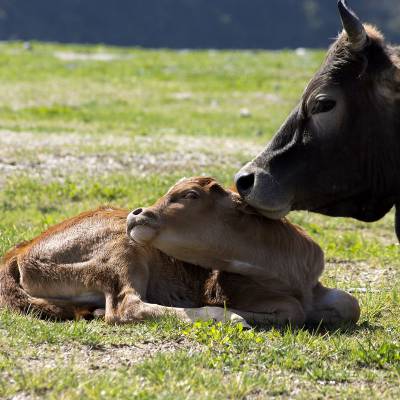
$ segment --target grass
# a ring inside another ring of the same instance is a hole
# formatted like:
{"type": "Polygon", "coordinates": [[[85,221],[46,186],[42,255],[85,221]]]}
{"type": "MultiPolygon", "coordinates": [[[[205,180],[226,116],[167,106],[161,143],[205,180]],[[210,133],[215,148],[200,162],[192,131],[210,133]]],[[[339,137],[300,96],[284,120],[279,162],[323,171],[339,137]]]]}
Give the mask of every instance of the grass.
{"type": "MultiPolygon", "coordinates": [[[[0,43],[0,211],[0,256],[16,242],[31,238],[49,226],[86,209],[109,203],[130,209],[151,203],[182,175],[210,174],[229,186],[236,170],[264,146],[296,103],[306,83],[323,58],[323,52],[309,52],[303,57],[291,52],[152,51],[95,46],[66,46],[34,43],[32,52],[17,43],[0,43]],[[247,109],[251,115],[244,118],[242,109],[247,109]]],[[[189,325],[170,319],[120,327],[106,326],[100,321],[53,323],[0,310],[0,398],[47,398],[51,399],[110,398],[130,399],[237,398],[399,398],[400,371],[399,252],[393,229],[393,212],[374,225],[297,212],[289,218],[305,228],[324,248],[327,261],[323,282],[331,286],[351,290],[361,302],[362,314],[357,326],[334,331],[256,329],[244,332],[239,326],[204,323],[189,325]]]]}

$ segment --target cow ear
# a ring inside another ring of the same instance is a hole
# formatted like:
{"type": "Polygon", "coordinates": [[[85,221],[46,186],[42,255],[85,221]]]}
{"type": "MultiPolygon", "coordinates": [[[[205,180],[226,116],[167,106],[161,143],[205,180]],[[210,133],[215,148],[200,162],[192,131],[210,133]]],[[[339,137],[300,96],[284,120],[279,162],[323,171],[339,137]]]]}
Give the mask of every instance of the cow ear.
{"type": "Polygon", "coordinates": [[[338,7],[342,23],[344,29],[347,34],[351,49],[358,52],[362,51],[368,43],[368,36],[365,28],[358,17],[355,13],[347,4],[346,0],[338,0],[338,7]]]}

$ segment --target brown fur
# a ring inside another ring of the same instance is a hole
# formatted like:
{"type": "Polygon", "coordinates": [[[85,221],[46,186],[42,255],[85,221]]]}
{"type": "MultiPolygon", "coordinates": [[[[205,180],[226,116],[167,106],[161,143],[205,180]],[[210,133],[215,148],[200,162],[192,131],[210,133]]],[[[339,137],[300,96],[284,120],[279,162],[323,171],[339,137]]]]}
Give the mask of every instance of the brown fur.
{"type": "Polygon", "coordinates": [[[142,320],[171,313],[186,321],[213,318],[217,320],[250,320],[260,323],[284,323],[303,324],[306,319],[315,322],[322,320],[326,322],[357,321],[359,314],[357,300],[345,293],[324,288],[317,282],[323,268],[323,255],[321,250],[303,231],[286,221],[271,221],[262,217],[242,202],[236,194],[226,191],[210,178],[196,178],[180,182],[153,206],[133,216],[124,210],[105,208],[83,213],[56,225],[32,240],[16,246],[4,256],[0,274],[0,307],[7,307],[22,312],[33,311],[43,317],[57,319],[76,319],[90,317],[105,307],[105,320],[110,323],[122,323],[142,320]],[[127,216],[130,235],[145,222],[155,227],[155,236],[146,242],[132,241],[126,233],[127,216]],[[201,197],[194,200],[180,199],[181,195],[191,190],[202,191],[201,197]],[[336,293],[333,302],[326,294],[336,293]],[[187,235],[187,226],[194,235],[187,235]],[[186,259],[189,252],[195,259],[186,259]],[[203,230],[205,226],[208,230],[205,237],[203,230]]]}

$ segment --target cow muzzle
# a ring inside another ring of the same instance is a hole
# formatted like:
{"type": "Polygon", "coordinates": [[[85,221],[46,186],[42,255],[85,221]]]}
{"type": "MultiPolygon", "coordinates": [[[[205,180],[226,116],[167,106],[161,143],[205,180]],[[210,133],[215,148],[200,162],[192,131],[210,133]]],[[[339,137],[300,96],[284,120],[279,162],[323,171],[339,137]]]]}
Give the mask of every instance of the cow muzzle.
{"type": "Polygon", "coordinates": [[[259,212],[265,216],[272,219],[279,219],[288,214],[291,209],[292,198],[273,177],[272,175],[260,168],[256,167],[251,163],[249,163],[238,172],[235,177],[235,184],[239,194],[245,201],[259,212]]]}

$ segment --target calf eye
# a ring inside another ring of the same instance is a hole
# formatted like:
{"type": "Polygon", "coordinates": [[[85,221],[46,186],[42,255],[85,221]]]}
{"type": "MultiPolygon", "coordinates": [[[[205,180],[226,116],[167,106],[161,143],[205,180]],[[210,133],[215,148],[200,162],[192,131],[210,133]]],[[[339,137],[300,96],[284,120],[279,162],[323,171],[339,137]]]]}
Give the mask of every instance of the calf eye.
{"type": "Polygon", "coordinates": [[[314,104],[311,110],[311,115],[327,112],[331,110],[335,107],[336,103],[336,101],[329,99],[317,99],[314,104]]]}
{"type": "Polygon", "coordinates": [[[197,192],[193,191],[190,191],[186,193],[182,196],[182,198],[187,199],[197,199],[199,196],[197,192]]]}

